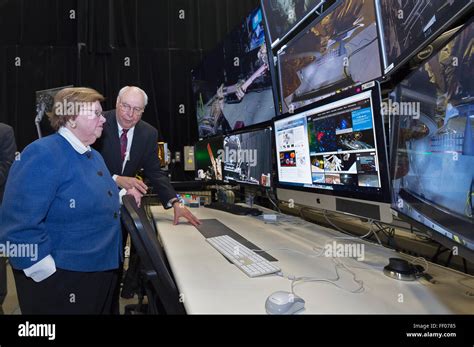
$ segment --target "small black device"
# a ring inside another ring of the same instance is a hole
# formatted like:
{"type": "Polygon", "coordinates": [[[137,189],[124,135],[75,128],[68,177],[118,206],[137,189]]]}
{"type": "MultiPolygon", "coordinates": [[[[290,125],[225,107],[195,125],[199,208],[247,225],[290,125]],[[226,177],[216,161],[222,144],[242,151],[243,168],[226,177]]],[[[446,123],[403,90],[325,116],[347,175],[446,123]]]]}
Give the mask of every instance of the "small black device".
{"type": "Polygon", "coordinates": [[[237,215],[248,215],[257,216],[262,214],[262,211],[259,210],[255,208],[250,208],[228,203],[216,202],[214,202],[205,206],[208,208],[215,209],[237,215]]]}
{"type": "Polygon", "coordinates": [[[413,281],[422,275],[425,270],[422,266],[412,264],[405,260],[400,258],[389,258],[389,264],[385,267],[383,271],[385,275],[391,278],[404,281],[413,281]]]}

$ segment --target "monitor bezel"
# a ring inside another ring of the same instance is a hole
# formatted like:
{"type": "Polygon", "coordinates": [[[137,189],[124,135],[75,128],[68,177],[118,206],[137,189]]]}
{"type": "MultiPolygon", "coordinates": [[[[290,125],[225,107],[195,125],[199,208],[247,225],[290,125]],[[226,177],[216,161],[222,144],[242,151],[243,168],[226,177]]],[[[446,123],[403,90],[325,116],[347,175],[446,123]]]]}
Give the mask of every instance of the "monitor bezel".
{"type": "MultiPolygon", "coordinates": [[[[379,166],[381,181],[381,190],[380,194],[376,194],[363,192],[340,191],[303,187],[280,182],[279,177],[278,163],[276,163],[276,177],[275,184],[276,188],[288,190],[294,190],[343,198],[349,198],[363,201],[376,202],[382,204],[391,204],[391,185],[389,173],[389,169],[384,122],[381,111],[381,94],[380,83],[377,81],[372,81],[348,88],[317,102],[303,107],[293,114],[288,113],[283,116],[276,118],[273,125],[274,141],[276,144],[276,130],[275,123],[286,118],[300,114],[305,112],[357,94],[370,91],[372,96],[372,104],[374,115],[374,125],[376,137],[379,166]],[[355,93],[359,87],[361,92],[355,93]]],[[[274,152],[278,160],[275,146],[274,152]]]]}

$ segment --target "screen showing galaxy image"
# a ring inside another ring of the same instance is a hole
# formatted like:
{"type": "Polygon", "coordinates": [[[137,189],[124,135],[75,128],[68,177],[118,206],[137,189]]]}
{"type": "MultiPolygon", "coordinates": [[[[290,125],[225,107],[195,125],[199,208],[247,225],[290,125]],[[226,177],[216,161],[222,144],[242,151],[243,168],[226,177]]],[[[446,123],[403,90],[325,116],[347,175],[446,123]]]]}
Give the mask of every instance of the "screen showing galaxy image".
{"type": "Polygon", "coordinates": [[[317,119],[311,122],[308,122],[308,126],[310,143],[310,151],[316,153],[330,152],[337,151],[336,124],[336,120],[333,118],[325,118],[323,119],[317,119]]]}
{"type": "Polygon", "coordinates": [[[279,54],[279,66],[282,113],[290,112],[318,100],[324,95],[330,94],[341,88],[376,79],[381,77],[381,63],[374,0],[346,1],[339,2],[311,24],[300,34],[289,42],[279,54]]]}
{"type": "Polygon", "coordinates": [[[469,249],[474,250],[474,82],[474,25],[471,21],[444,47],[416,70],[402,82],[391,96],[394,102],[418,105],[419,112],[415,114],[404,112],[392,116],[394,128],[392,153],[393,199],[393,208],[420,225],[469,249]]]}
{"type": "Polygon", "coordinates": [[[253,125],[271,120],[275,115],[275,107],[271,77],[269,69],[268,57],[261,9],[258,8],[249,15],[237,29],[233,30],[217,48],[205,57],[201,65],[192,71],[192,84],[195,103],[199,137],[203,138],[219,134],[224,134],[253,125]]]}
{"type": "Polygon", "coordinates": [[[396,67],[407,58],[409,58],[436,37],[439,31],[466,9],[471,1],[467,0],[406,0],[402,1],[386,0],[377,0],[378,19],[381,24],[380,28],[383,36],[383,56],[385,73],[387,73],[396,67]]]}
{"type": "Polygon", "coordinates": [[[372,130],[365,130],[363,131],[354,131],[354,132],[337,135],[337,148],[343,150],[348,150],[369,149],[373,149],[375,145],[373,141],[374,139],[372,130]]]}

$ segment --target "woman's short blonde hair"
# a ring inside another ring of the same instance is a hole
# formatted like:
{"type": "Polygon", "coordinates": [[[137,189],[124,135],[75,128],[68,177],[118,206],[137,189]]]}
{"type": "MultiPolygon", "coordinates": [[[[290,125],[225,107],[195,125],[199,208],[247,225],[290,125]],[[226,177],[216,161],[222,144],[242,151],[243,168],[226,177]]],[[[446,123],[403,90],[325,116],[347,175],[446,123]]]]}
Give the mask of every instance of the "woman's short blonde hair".
{"type": "Polygon", "coordinates": [[[95,90],[90,88],[80,87],[75,88],[65,88],[61,90],[55,95],[54,100],[53,108],[51,113],[48,113],[48,117],[52,127],[56,132],[60,128],[66,125],[69,120],[75,120],[78,115],[78,111],[82,105],[86,105],[88,103],[93,103],[97,101],[101,102],[105,100],[104,96],[95,90]]]}

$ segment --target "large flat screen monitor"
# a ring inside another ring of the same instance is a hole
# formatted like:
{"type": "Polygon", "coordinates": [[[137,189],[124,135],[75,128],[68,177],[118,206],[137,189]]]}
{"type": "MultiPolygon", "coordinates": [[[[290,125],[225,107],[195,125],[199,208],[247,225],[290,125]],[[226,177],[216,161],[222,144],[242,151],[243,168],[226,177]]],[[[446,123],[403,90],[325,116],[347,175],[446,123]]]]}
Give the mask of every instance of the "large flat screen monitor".
{"type": "Polygon", "coordinates": [[[213,180],[222,181],[223,177],[222,170],[222,161],[223,139],[222,135],[217,137],[209,138],[198,142],[195,146],[195,153],[196,175],[198,180],[213,180]]]}
{"type": "Polygon", "coordinates": [[[455,22],[457,18],[468,10],[470,4],[472,10],[472,0],[407,0],[403,1],[385,0],[376,0],[379,25],[379,30],[381,37],[383,60],[385,74],[393,72],[405,62],[416,54],[440,34],[449,27],[450,24],[455,22]]]}
{"type": "Polygon", "coordinates": [[[344,0],[336,3],[307,27],[281,50],[278,56],[282,113],[291,112],[318,100],[322,95],[329,94],[339,89],[360,83],[364,83],[381,77],[381,61],[375,11],[374,0],[366,0],[354,1],[344,0]]]}
{"type": "Polygon", "coordinates": [[[401,82],[392,96],[393,104],[388,111],[392,112],[393,126],[392,152],[393,188],[393,207],[400,215],[428,232],[438,241],[450,248],[456,245],[460,255],[462,250],[473,260],[474,240],[474,44],[474,25],[471,20],[450,42],[418,69],[401,82]]]}
{"type": "Polygon", "coordinates": [[[200,66],[192,71],[192,80],[193,92],[196,104],[196,112],[199,136],[201,138],[227,133],[250,126],[269,121],[275,116],[275,102],[264,29],[262,13],[261,9],[257,7],[243,22],[237,29],[233,30],[219,46],[205,58],[200,66]]]}
{"type": "Polygon", "coordinates": [[[272,147],[272,131],[270,127],[265,129],[235,134],[224,137],[224,158],[223,163],[224,171],[223,173],[225,181],[267,187],[271,187],[272,171],[272,160],[273,156],[272,147]]]}
{"type": "Polygon", "coordinates": [[[368,84],[354,87],[316,104],[295,115],[274,122],[278,173],[277,194],[279,199],[321,209],[345,213],[388,222],[392,220],[389,204],[390,200],[388,167],[383,123],[380,110],[380,88],[378,82],[369,82],[368,84]]]}
{"type": "Polygon", "coordinates": [[[292,32],[308,17],[316,10],[322,8],[322,5],[327,1],[323,0],[262,0],[261,3],[267,24],[268,32],[272,48],[276,46],[292,32]]]}
{"type": "Polygon", "coordinates": [[[53,134],[55,131],[51,126],[47,115],[53,111],[54,107],[54,97],[60,90],[73,87],[73,85],[66,86],[49,89],[38,91],[36,91],[36,115],[35,122],[39,138],[53,134]]]}

